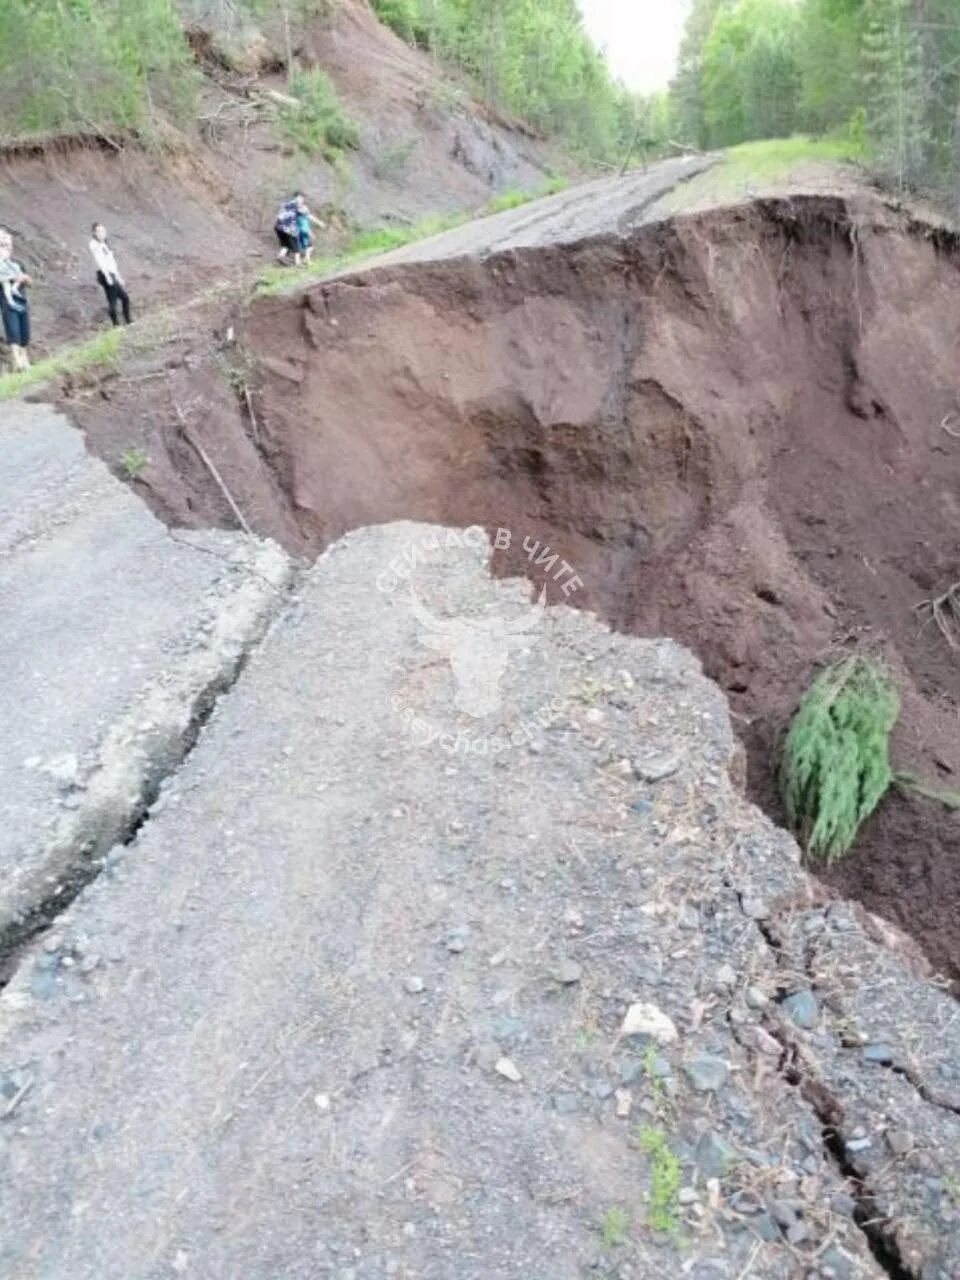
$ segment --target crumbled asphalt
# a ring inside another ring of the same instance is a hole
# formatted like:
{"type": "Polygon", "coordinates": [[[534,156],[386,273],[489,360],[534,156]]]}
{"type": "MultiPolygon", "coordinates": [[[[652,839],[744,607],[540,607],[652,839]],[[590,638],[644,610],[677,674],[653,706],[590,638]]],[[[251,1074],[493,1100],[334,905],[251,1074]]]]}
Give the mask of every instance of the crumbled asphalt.
{"type": "Polygon", "coordinates": [[[741,797],[729,775],[736,752],[724,697],[677,644],[619,637],[588,615],[557,607],[523,632],[531,586],[490,580],[479,535],[445,534],[431,556],[412,554],[437,532],[406,523],[358,531],[331,548],[303,580],[128,846],[26,952],[0,1003],[0,1273],[29,1280],[184,1276],[356,1280],[571,1280],[575,1277],[849,1280],[887,1275],[949,1280],[960,1265],[954,1226],[953,1003],[872,936],[870,923],[844,904],[825,906],[800,867],[796,846],[741,797]],[[451,660],[450,619],[499,617],[516,622],[496,711],[478,719],[456,709],[457,683],[490,680],[497,653],[473,640],[451,660]],[[415,561],[417,596],[435,622],[417,622],[401,568],[415,561]]]}
{"type": "Polygon", "coordinates": [[[43,902],[55,902],[130,826],[154,784],[175,766],[192,741],[193,727],[217,692],[230,683],[246,650],[261,636],[292,578],[292,563],[276,546],[232,534],[208,532],[173,537],[132,492],[85,450],[83,437],[48,405],[9,404],[0,408],[0,587],[4,629],[0,684],[0,940],[8,944],[43,902]]]}

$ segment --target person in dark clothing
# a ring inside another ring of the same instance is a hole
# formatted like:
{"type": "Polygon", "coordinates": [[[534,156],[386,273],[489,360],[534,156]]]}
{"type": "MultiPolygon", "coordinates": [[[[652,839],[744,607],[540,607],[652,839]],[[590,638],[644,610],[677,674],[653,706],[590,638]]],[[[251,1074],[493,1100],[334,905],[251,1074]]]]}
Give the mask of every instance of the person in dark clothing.
{"type": "Polygon", "coordinates": [[[284,202],[278,212],[274,228],[280,247],[277,259],[282,263],[286,263],[288,254],[293,254],[294,264],[300,267],[302,258],[306,263],[310,263],[314,242],[312,226],[322,227],[326,225],[311,213],[303,193],[297,192],[292,198],[284,202]]]}
{"type": "Polygon", "coordinates": [[[295,265],[300,266],[301,254],[298,231],[296,202],[297,196],[281,204],[276,218],[274,227],[279,245],[278,260],[282,263],[286,263],[288,254],[293,254],[295,265]]]}
{"type": "Polygon", "coordinates": [[[32,282],[30,277],[13,257],[13,245],[10,233],[0,227],[0,314],[5,340],[10,349],[14,371],[22,371],[30,367],[28,351],[31,336],[29,306],[25,290],[32,282]]]}
{"type": "Polygon", "coordinates": [[[92,229],[92,237],[89,244],[90,251],[97,268],[97,280],[104,291],[111,321],[115,326],[120,323],[118,309],[122,310],[123,324],[131,324],[131,307],[129,298],[113,252],[107,240],[107,232],[103,224],[95,223],[92,229]]]}

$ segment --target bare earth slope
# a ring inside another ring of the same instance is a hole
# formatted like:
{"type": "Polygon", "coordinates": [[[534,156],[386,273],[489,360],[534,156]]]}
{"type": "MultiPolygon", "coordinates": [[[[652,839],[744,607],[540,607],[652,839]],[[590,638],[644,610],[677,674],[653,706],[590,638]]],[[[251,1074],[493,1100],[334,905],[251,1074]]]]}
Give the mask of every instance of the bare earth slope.
{"type": "Polygon", "coordinates": [[[326,553],[245,671],[133,843],[28,955],[0,1003],[0,1090],[8,1102],[3,1131],[2,1272],[19,1280],[154,1277],[475,1280],[544,1276],[853,1277],[952,1275],[960,1250],[927,1185],[952,1170],[959,1131],[948,1101],[923,1100],[952,1052],[951,1003],[892,966],[884,996],[861,1008],[856,988],[886,962],[850,907],[817,908],[793,846],[737,795],[726,772],[734,746],[722,697],[675,644],[618,638],[585,614],[550,610],[506,666],[500,709],[480,722],[455,711],[451,666],[427,647],[395,567],[416,561],[415,590],[440,615],[524,617],[529,588],[490,580],[477,539],[441,535],[441,554],[413,555],[436,536],[420,525],[359,532],[326,553]],[[428,744],[417,723],[474,738],[469,755],[428,744]],[[917,1081],[864,1057],[877,1038],[917,1081]],[[802,1031],[777,1001],[803,992],[802,1031]],[[911,999],[909,1035],[892,1003],[911,999]]]}

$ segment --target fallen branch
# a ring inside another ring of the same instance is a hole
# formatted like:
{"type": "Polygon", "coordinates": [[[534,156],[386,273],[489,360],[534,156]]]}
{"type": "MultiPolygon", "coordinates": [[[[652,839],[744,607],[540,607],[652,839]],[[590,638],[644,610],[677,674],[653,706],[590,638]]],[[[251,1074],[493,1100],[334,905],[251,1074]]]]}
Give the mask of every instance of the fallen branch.
{"type": "Polygon", "coordinates": [[[248,387],[244,384],[243,393],[245,403],[251,424],[254,443],[259,447],[260,441],[258,420],[255,413],[251,394],[248,387]]]}
{"type": "Polygon", "coordinates": [[[918,795],[939,803],[952,810],[960,810],[960,792],[950,789],[942,789],[924,782],[915,775],[905,770],[894,775],[894,782],[901,791],[918,795]]]}
{"type": "Polygon", "coordinates": [[[249,536],[254,536],[253,532],[216,467],[201,444],[193,438],[190,432],[187,420],[179,404],[174,401],[174,408],[181,426],[182,432],[184,437],[198,455],[220,490],[244,532],[249,536]]]}
{"type": "Polygon", "coordinates": [[[924,626],[933,621],[950,648],[955,651],[960,650],[960,582],[952,584],[941,596],[919,603],[914,611],[924,619],[924,626]]]}
{"type": "Polygon", "coordinates": [[[264,91],[264,96],[273,103],[287,109],[300,111],[302,107],[301,101],[293,96],[270,89],[264,91]]]}

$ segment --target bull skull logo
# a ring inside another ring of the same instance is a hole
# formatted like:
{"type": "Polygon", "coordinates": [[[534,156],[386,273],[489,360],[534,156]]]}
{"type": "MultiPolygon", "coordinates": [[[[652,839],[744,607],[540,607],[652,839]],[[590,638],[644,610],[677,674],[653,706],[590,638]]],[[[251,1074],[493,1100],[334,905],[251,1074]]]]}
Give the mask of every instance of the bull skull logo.
{"type": "Polygon", "coordinates": [[[448,657],[457,684],[456,707],[477,719],[497,710],[501,704],[500,682],[512,651],[536,642],[529,634],[542,618],[545,607],[546,589],[542,589],[538,601],[526,615],[516,620],[508,621],[501,618],[440,618],[431,613],[418,598],[411,585],[411,608],[421,627],[420,638],[422,643],[448,657]]]}

